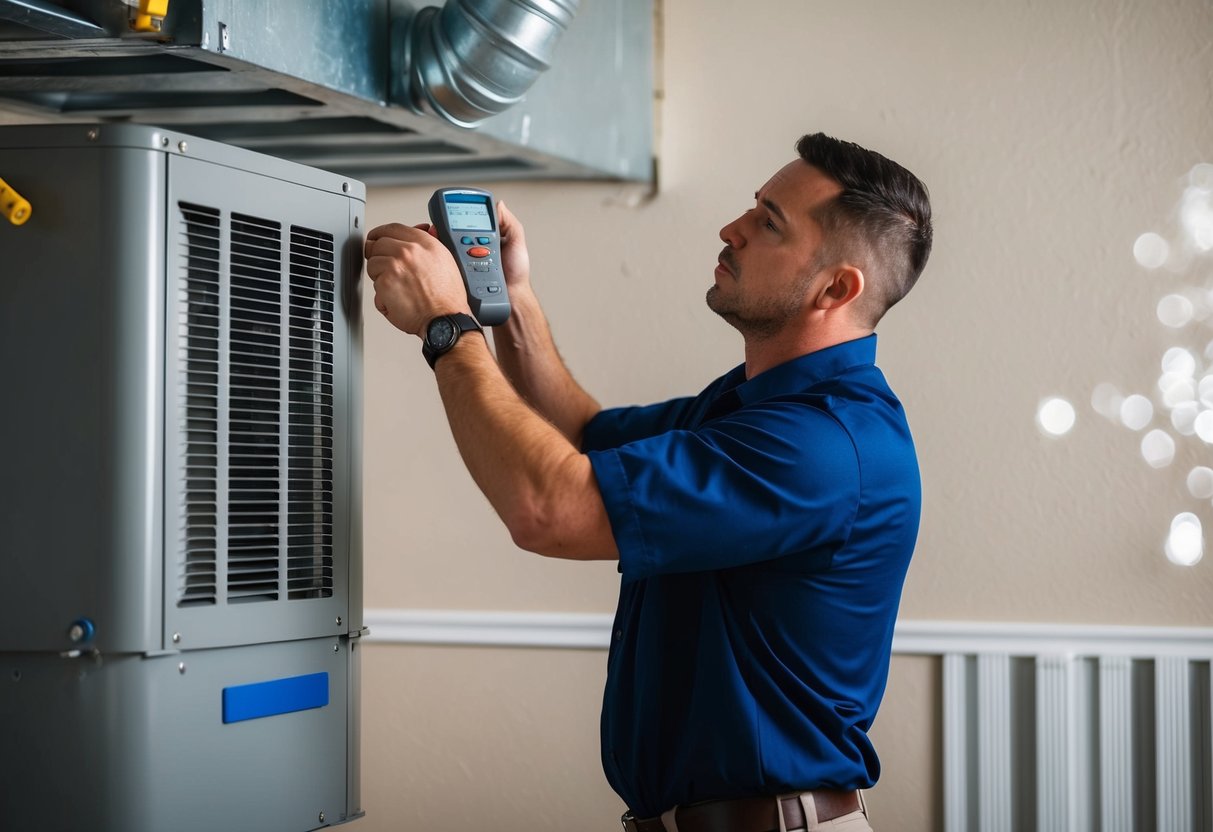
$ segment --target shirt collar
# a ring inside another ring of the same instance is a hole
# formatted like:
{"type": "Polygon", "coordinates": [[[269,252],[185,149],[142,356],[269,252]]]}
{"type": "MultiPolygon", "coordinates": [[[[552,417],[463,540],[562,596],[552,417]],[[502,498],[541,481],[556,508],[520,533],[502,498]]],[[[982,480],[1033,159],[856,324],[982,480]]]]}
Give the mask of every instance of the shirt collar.
{"type": "Polygon", "coordinates": [[[752,379],[746,380],[744,363],[727,374],[724,388],[733,390],[745,406],[778,395],[802,391],[824,380],[836,377],[852,367],[875,364],[877,336],[873,334],[861,338],[837,344],[796,358],[765,371],[752,379]]]}

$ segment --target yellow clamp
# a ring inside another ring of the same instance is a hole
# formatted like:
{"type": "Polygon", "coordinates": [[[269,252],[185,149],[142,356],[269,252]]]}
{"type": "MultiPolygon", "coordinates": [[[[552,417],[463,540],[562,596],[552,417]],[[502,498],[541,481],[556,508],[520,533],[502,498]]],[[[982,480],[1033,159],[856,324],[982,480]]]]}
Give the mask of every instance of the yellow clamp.
{"type": "Polygon", "coordinates": [[[32,205],[2,179],[0,179],[0,213],[14,225],[22,225],[28,220],[32,212],[32,205]]]}
{"type": "Polygon", "coordinates": [[[132,25],[133,30],[140,32],[159,32],[163,22],[163,18],[167,15],[169,0],[141,0],[132,25]]]}

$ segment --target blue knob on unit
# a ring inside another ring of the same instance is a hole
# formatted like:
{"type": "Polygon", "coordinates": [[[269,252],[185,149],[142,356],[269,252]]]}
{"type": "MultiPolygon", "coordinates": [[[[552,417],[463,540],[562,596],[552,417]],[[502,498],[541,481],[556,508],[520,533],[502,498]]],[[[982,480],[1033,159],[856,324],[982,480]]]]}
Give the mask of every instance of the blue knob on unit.
{"type": "Polygon", "coordinates": [[[71,624],[68,630],[68,635],[71,641],[75,643],[85,643],[91,641],[95,633],[95,624],[88,618],[81,618],[71,624]]]}

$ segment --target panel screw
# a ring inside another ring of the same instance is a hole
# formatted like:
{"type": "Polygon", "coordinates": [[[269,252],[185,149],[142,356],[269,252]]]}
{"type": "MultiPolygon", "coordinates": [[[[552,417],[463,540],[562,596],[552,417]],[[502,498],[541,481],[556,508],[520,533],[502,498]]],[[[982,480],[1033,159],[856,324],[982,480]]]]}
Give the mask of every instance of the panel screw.
{"type": "Polygon", "coordinates": [[[98,137],[99,134],[97,128],[92,128],[87,131],[86,136],[89,141],[95,141],[98,137]]]}
{"type": "Polygon", "coordinates": [[[325,820],[325,814],[322,810],[319,814],[319,822],[324,822],[325,820]]]}
{"type": "Polygon", "coordinates": [[[188,148],[187,142],[183,140],[178,143],[178,148],[180,152],[185,153],[188,148]]]}
{"type": "Polygon", "coordinates": [[[333,652],[338,654],[339,650],[339,645],[334,643],[333,648],[333,652]]]}
{"type": "Polygon", "coordinates": [[[163,147],[167,147],[170,142],[169,137],[165,136],[161,138],[161,144],[163,147]]]}
{"type": "Polygon", "coordinates": [[[343,182],[342,185],[342,191],[346,193],[350,192],[349,191],[349,183],[347,182],[343,182]]]}
{"type": "Polygon", "coordinates": [[[342,623],[342,618],[341,616],[337,616],[335,620],[337,625],[340,626],[342,623]]]}
{"type": "Polygon", "coordinates": [[[174,633],[172,636],[173,643],[180,643],[181,639],[181,633],[174,633]]]}
{"type": "Polygon", "coordinates": [[[186,671],[186,666],[184,662],[180,662],[178,665],[178,670],[180,674],[184,674],[186,671]]]}
{"type": "Polygon", "coordinates": [[[78,624],[73,624],[69,629],[68,635],[70,640],[73,642],[78,642],[82,640],[84,636],[84,629],[82,625],[78,624]]]}

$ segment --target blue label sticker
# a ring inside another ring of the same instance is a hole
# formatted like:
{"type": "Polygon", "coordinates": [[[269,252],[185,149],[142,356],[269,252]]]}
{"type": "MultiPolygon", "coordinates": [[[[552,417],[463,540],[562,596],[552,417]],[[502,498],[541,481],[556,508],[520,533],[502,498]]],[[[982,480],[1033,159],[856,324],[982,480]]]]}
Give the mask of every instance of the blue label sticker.
{"type": "Polygon", "coordinates": [[[328,672],[323,672],[226,688],[222,690],[223,723],[230,723],[327,706],[329,699],[328,672]]]}

